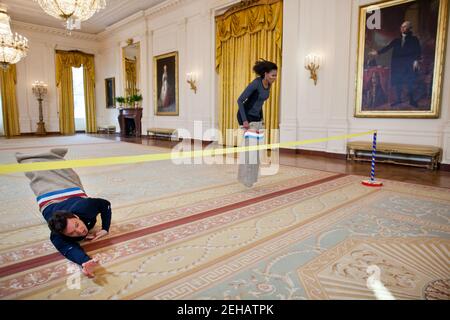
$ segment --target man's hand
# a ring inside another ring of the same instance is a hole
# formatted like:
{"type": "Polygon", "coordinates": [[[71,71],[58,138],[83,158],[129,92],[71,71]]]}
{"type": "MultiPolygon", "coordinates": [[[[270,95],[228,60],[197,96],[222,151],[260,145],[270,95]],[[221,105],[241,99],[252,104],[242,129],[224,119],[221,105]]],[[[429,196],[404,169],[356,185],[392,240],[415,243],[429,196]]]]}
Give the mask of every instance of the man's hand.
{"type": "Polygon", "coordinates": [[[95,276],[94,273],[94,269],[97,265],[98,267],[98,259],[96,258],[94,258],[82,264],[82,270],[83,274],[84,274],[90,278],[92,278],[95,276]]]}
{"type": "Polygon", "coordinates": [[[100,230],[96,232],[97,233],[87,235],[85,239],[88,240],[96,240],[102,237],[103,237],[109,233],[105,230],[100,230]]]}
{"type": "Polygon", "coordinates": [[[415,62],[414,60],[413,69],[415,72],[420,71],[420,68],[419,61],[416,60],[415,62]]]}
{"type": "Polygon", "coordinates": [[[378,52],[375,50],[371,50],[369,53],[369,55],[374,56],[374,57],[378,55],[378,52]]]}
{"type": "Polygon", "coordinates": [[[249,127],[249,122],[248,121],[244,121],[243,124],[243,128],[246,130],[248,130],[250,126],[249,127]]]}
{"type": "Polygon", "coordinates": [[[89,233],[85,238],[85,240],[93,240],[95,237],[95,233],[89,233]]]}

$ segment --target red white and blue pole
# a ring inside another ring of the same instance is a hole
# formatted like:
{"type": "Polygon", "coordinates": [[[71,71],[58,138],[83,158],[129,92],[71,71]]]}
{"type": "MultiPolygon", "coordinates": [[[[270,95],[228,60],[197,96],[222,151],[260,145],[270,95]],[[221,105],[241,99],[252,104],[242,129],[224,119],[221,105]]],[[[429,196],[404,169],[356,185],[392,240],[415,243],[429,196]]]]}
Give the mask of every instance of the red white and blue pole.
{"type": "Polygon", "coordinates": [[[372,154],[371,169],[370,180],[366,180],[362,181],[362,184],[366,186],[375,187],[379,187],[383,185],[382,182],[376,181],[375,178],[375,172],[376,152],[377,132],[376,130],[373,135],[373,145],[372,154]]]}

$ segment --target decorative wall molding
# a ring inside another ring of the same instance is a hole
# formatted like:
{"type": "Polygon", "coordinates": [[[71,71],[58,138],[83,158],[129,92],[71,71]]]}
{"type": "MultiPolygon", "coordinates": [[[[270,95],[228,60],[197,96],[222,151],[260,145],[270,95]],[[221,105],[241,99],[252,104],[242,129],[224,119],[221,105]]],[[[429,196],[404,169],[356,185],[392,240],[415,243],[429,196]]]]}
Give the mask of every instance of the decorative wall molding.
{"type": "MultiPolygon", "coordinates": [[[[188,2],[188,0],[168,0],[158,5],[153,7],[146,10],[145,11],[145,15],[147,18],[152,17],[158,14],[174,9],[174,7],[181,5],[188,2]]],[[[192,2],[192,1],[193,0],[189,1],[192,2]]]]}
{"type": "Polygon", "coordinates": [[[70,35],[68,35],[66,29],[61,29],[45,26],[28,23],[23,22],[19,21],[12,21],[13,29],[18,28],[31,31],[44,33],[63,37],[67,37],[69,39],[74,39],[92,41],[97,41],[100,39],[97,35],[80,32],[72,31],[70,35]]]}

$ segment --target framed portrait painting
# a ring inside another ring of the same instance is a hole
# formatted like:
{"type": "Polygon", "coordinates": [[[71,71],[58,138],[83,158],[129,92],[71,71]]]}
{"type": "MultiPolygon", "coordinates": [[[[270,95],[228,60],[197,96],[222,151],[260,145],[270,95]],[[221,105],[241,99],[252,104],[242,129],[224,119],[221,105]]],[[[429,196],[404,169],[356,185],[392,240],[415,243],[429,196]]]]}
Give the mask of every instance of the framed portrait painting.
{"type": "Polygon", "coordinates": [[[155,107],[155,115],[175,116],[179,115],[178,83],[178,52],[171,52],[171,53],[160,55],[154,57],[154,85],[155,107]]]}
{"type": "Polygon", "coordinates": [[[114,78],[109,78],[105,79],[105,92],[106,104],[106,108],[115,108],[115,78],[113,77],[114,78]]]}
{"type": "Polygon", "coordinates": [[[448,12],[448,0],[391,0],[360,7],[359,16],[359,27],[356,98],[355,117],[400,118],[438,118],[440,114],[441,95],[445,54],[448,12]]]}

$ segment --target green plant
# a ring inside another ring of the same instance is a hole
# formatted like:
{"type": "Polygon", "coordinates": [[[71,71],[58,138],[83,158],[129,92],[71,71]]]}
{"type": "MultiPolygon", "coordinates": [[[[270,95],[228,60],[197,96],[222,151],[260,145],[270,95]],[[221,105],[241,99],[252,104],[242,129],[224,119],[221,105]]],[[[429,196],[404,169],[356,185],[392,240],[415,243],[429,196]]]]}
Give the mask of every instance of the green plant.
{"type": "Polygon", "coordinates": [[[139,102],[143,100],[143,98],[141,94],[136,94],[132,95],[132,98],[134,102],[139,102]]]}
{"type": "Polygon", "coordinates": [[[120,104],[126,103],[125,102],[125,98],[121,96],[117,97],[114,99],[120,104]]]}
{"type": "Polygon", "coordinates": [[[125,98],[126,102],[127,105],[131,105],[135,103],[134,102],[132,98],[132,96],[128,96],[125,98]]]}

